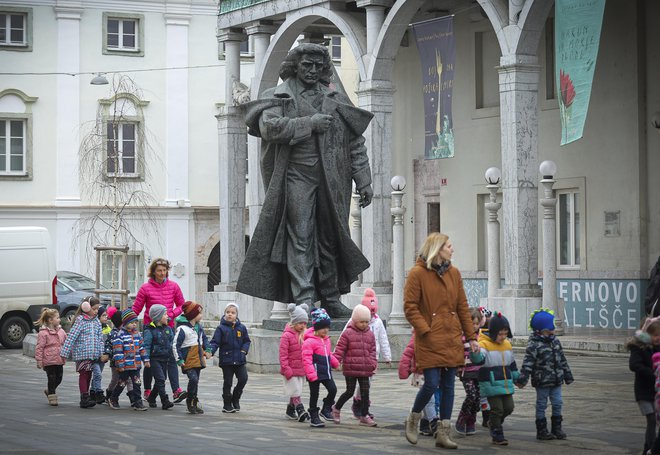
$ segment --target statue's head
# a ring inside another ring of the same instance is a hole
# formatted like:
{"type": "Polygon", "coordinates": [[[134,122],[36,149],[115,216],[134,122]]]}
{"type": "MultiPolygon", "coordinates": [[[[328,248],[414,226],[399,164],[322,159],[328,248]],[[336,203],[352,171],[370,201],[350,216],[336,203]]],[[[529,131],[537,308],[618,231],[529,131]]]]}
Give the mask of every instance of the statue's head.
{"type": "Polygon", "coordinates": [[[280,67],[279,75],[282,80],[286,80],[292,77],[299,77],[298,73],[303,57],[307,57],[305,60],[320,62],[321,66],[318,76],[318,81],[326,86],[329,85],[333,78],[332,61],[328,51],[326,47],[319,44],[303,43],[290,50],[280,67]]]}

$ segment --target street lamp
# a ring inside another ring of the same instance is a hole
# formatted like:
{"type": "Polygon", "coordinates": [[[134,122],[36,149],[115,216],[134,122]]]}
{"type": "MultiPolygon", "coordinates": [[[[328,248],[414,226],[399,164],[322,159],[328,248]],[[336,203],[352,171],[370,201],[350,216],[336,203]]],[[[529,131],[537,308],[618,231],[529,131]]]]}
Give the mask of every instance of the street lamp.
{"type": "Polygon", "coordinates": [[[499,244],[500,232],[500,225],[498,219],[498,212],[503,204],[497,202],[497,194],[500,188],[501,172],[499,168],[495,167],[490,167],[485,172],[484,176],[487,183],[486,187],[490,193],[489,200],[485,205],[489,215],[487,231],[488,243],[488,297],[494,298],[500,286],[501,277],[500,272],[500,248],[499,244]]]}
{"type": "Polygon", "coordinates": [[[392,200],[391,214],[393,218],[393,282],[392,309],[388,321],[388,326],[408,326],[403,310],[404,259],[404,233],[403,218],[406,210],[402,203],[406,181],[403,176],[397,175],[392,178],[390,183],[393,191],[391,192],[392,200]]]}
{"type": "Polygon", "coordinates": [[[541,163],[539,167],[539,171],[542,177],[540,182],[543,187],[543,196],[540,201],[543,208],[543,225],[542,229],[543,235],[543,307],[553,310],[555,314],[555,332],[558,336],[563,334],[563,311],[557,301],[556,286],[556,226],[555,222],[556,212],[556,199],[554,196],[553,186],[555,182],[554,177],[557,171],[556,163],[550,160],[546,160],[541,163]]]}
{"type": "Polygon", "coordinates": [[[90,82],[91,85],[108,85],[109,83],[107,79],[104,74],[100,73],[93,78],[90,82]]]}

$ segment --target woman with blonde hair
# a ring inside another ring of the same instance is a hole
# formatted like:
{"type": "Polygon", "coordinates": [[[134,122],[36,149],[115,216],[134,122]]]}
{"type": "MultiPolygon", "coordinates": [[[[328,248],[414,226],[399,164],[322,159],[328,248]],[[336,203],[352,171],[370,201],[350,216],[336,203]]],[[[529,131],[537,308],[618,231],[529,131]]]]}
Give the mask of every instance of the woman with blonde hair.
{"type": "Polygon", "coordinates": [[[450,420],[454,397],[454,380],[456,373],[456,368],[464,365],[464,346],[461,337],[464,335],[472,351],[478,351],[478,346],[460,273],[451,263],[453,252],[453,246],[447,235],[436,232],[429,235],[420,249],[415,266],[409,271],[404,290],[404,311],[407,319],[414,329],[415,337],[415,357],[418,369],[424,370],[424,385],[418,392],[410,414],[406,420],[406,439],[413,444],[417,444],[417,428],[422,411],[438,387],[441,389],[440,420],[436,434],[436,447],[456,449],[458,445],[450,439],[450,420]]]}

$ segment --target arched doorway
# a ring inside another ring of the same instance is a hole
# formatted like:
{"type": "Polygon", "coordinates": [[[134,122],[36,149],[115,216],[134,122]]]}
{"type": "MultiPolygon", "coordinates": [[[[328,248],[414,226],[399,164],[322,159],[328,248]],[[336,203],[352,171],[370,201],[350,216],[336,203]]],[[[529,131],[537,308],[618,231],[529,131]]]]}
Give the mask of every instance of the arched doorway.
{"type": "Polygon", "coordinates": [[[208,258],[207,265],[208,269],[207,284],[207,292],[213,292],[215,286],[221,282],[220,252],[220,243],[218,242],[213,248],[210,253],[208,258]]]}

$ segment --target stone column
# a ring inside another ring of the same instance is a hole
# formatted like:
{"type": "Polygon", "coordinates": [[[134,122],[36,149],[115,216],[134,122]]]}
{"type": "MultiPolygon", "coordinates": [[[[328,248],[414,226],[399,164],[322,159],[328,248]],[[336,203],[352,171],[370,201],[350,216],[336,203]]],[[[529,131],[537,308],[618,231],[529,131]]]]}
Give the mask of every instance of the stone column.
{"type": "MultiPolygon", "coordinates": [[[[248,232],[252,235],[256,226],[259,216],[265,193],[260,171],[260,139],[256,137],[248,135],[248,184],[246,200],[249,214],[249,223],[248,232]]],[[[264,58],[268,47],[270,43],[271,36],[278,28],[268,21],[258,21],[247,26],[245,30],[248,35],[253,37],[255,75],[259,72],[264,63],[264,58]]],[[[257,86],[258,81],[253,79],[250,84],[251,99],[258,99],[257,86]]]]}
{"type": "Polygon", "coordinates": [[[244,35],[234,30],[223,30],[218,35],[218,41],[225,44],[226,74],[225,81],[225,105],[217,116],[219,139],[219,185],[221,272],[221,282],[214,290],[219,291],[234,291],[245,255],[245,234],[244,217],[247,165],[246,128],[242,117],[232,103],[232,86],[234,81],[240,80],[240,42],[244,40],[244,35]]]}
{"type": "Polygon", "coordinates": [[[406,210],[402,203],[402,199],[404,194],[403,189],[399,190],[395,190],[391,192],[392,202],[391,214],[393,218],[393,278],[392,301],[392,308],[388,320],[388,326],[409,326],[403,311],[403,292],[405,272],[404,259],[404,229],[403,220],[406,210]]]}
{"type": "Polygon", "coordinates": [[[368,56],[372,54],[379,34],[385,19],[385,9],[392,6],[392,0],[357,0],[357,7],[366,9],[367,49],[368,56]]]}
{"type": "Polygon", "coordinates": [[[564,314],[560,310],[557,299],[556,284],[556,223],[555,219],[556,211],[556,203],[557,199],[554,196],[553,186],[556,180],[551,176],[544,176],[541,182],[543,189],[543,196],[540,200],[543,210],[543,223],[542,227],[543,237],[543,306],[555,312],[555,327],[557,335],[563,335],[563,322],[564,314]]]}
{"type": "Polygon", "coordinates": [[[362,236],[362,250],[372,266],[363,272],[363,287],[372,287],[378,295],[391,293],[391,250],[392,238],[390,204],[391,193],[390,180],[392,173],[392,109],[394,88],[390,81],[378,80],[361,81],[358,92],[359,107],[375,114],[365,134],[366,144],[372,175],[372,184],[374,193],[372,203],[362,211],[362,232],[367,234],[362,236]]]}
{"type": "Polygon", "coordinates": [[[538,248],[537,244],[538,220],[538,196],[537,185],[538,153],[537,149],[538,139],[538,82],[539,68],[536,55],[503,55],[498,66],[500,97],[503,209],[505,265],[505,286],[497,292],[498,297],[488,299],[490,308],[502,311],[509,318],[514,335],[523,335],[529,332],[528,326],[529,314],[541,306],[541,290],[538,284],[538,248]]]}
{"type": "Polygon", "coordinates": [[[495,297],[500,286],[500,248],[499,244],[500,228],[500,224],[498,220],[498,212],[502,204],[497,202],[497,193],[499,189],[499,185],[494,184],[490,184],[486,186],[490,193],[490,201],[485,204],[486,209],[488,210],[489,216],[487,232],[488,242],[488,297],[495,297]]]}

